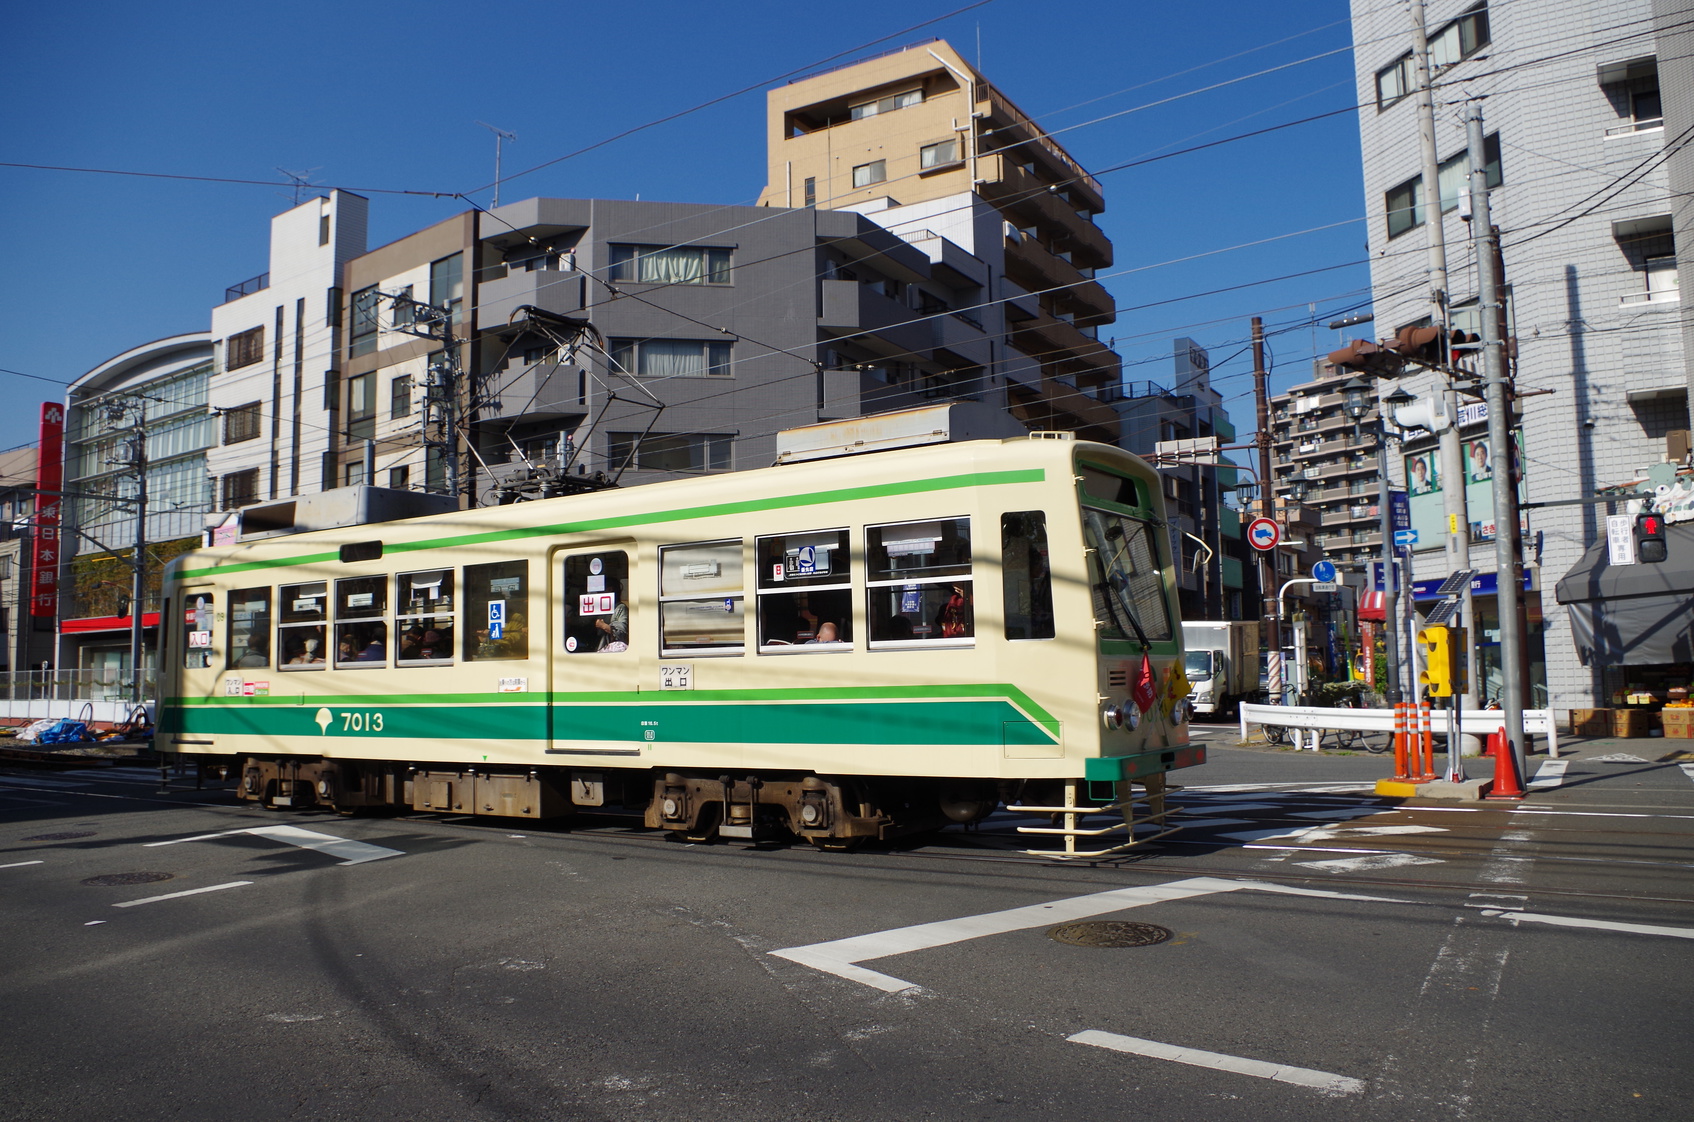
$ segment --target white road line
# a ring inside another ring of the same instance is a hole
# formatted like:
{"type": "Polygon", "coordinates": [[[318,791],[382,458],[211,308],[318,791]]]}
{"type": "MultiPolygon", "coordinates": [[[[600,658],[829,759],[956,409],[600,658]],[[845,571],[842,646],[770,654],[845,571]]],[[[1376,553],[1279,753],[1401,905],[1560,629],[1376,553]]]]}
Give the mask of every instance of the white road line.
{"type": "Polygon", "coordinates": [[[1307,1068],[1272,1063],[1095,1030],[1087,1030],[1068,1037],[1069,1041],[1127,1053],[1273,1080],[1308,1087],[1334,1095],[1348,1095],[1362,1093],[1368,1085],[1362,1080],[1307,1068]]]}
{"type": "Polygon", "coordinates": [[[1592,929],[1625,933],[1664,936],[1694,940],[1694,928],[1684,928],[1576,918],[1515,911],[1504,911],[1485,909],[1480,913],[1485,916],[1504,919],[1515,925],[1525,922],[1539,923],[1557,926],[1592,929]]]}
{"type": "Polygon", "coordinates": [[[909,982],[858,966],[864,961],[939,947],[974,939],[1092,917],[1146,905],[1220,893],[1248,890],[1331,899],[1391,903],[1405,902],[1398,899],[1342,893],[1259,882],[1200,877],[1161,884],[1118,889],[1036,905],[870,933],[865,935],[769,952],[776,956],[891,993],[920,988],[909,982]]]}
{"type": "Polygon", "coordinates": [[[0,869],[8,869],[43,864],[43,860],[37,860],[23,861],[4,865],[0,865],[0,869]]]}
{"type": "Polygon", "coordinates": [[[163,842],[145,843],[148,848],[246,834],[254,835],[343,858],[341,865],[353,865],[397,855],[403,855],[401,851],[337,837],[292,826],[280,825],[220,832],[168,840],[163,842]]]}
{"type": "Polygon", "coordinates": [[[1532,790],[1555,788],[1561,785],[1568,765],[1570,761],[1562,759],[1544,761],[1538,769],[1528,786],[1532,790]]]}
{"type": "Polygon", "coordinates": [[[1381,870],[1396,867],[1444,863],[1439,859],[1419,856],[1407,853],[1388,853],[1358,857],[1329,860],[1295,862],[1300,866],[1334,874],[1381,870]]]}
{"type": "Polygon", "coordinates": [[[1686,762],[1678,764],[1679,768],[1690,780],[1694,780],[1694,763],[1689,763],[1686,762]]]}
{"type": "Polygon", "coordinates": [[[243,880],[150,897],[113,904],[114,907],[124,908],[226,889],[252,884],[253,882],[243,880]]]}

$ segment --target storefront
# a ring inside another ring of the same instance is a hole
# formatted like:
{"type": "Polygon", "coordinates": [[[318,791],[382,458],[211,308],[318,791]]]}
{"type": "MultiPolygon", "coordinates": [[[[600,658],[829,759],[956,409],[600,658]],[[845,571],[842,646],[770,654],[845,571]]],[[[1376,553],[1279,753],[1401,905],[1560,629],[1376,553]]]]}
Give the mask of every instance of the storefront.
{"type": "Polygon", "coordinates": [[[1600,697],[1617,710],[1657,714],[1668,703],[1679,710],[1694,682],[1694,524],[1685,523],[1666,527],[1667,560],[1656,563],[1611,564],[1607,542],[1592,547],[1557,585],[1556,600],[1568,608],[1577,653],[1584,665],[1602,668],[1600,697]]]}

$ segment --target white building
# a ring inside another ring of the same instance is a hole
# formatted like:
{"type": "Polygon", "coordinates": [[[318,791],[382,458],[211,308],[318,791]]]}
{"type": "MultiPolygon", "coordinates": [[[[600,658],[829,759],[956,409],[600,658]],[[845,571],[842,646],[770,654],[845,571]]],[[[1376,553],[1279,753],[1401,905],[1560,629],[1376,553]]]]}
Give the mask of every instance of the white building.
{"type": "Polygon", "coordinates": [[[337,371],[343,307],[342,274],[345,263],[366,249],[368,201],[363,197],[337,189],[272,218],[268,272],[227,289],[225,302],[212,310],[211,329],[217,352],[209,403],[218,420],[217,444],[207,453],[207,467],[216,482],[218,506],[229,510],[254,502],[336,486],[332,433],[339,380],[337,371]]]}
{"type": "MultiPolygon", "coordinates": [[[[1434,72],[1440,209],[1424,205],[1410,28],[1405,5],[1353,0],[1352,7],[1376,333],[1381,339],[1431,316],[1427,222],[1442,222],[1454,323],[1476,331],[1478,279],[1470,229],[1457,208],[1468,170],[1464,121],[1468,98],[1482,98],[1493,220],[1501,232],[1523,443],[1524,497],[1531,502],[1578,499],[1639,478],[1667,460],[1667,435],[1688,428],[1689,370],[1682,343],[1672,191],[1665,162],[1694,121],[1667,119],[1661,107],[1655,10],[1690,6],[1643,0],[1542,0],[1524,3],[1430,0],[1426,17],[1434,72]]],[[[1553,586],[1604,533],[1607,505],[1588,504],[1528,509],[1525,557],[1534,585],[1526,594],[1533,681],[1545,684],[1560,707],[1601,706],[1617,686],[1604,667],[1579,660],[1566,611],[1553,599],[1553,586]]],[[[1436,478],[1435,438],[1414,429],[1392,474],[1402,482],[1411,467],[1413,528],[1420,531],[1412,561],[1421,596],[1445,575],[1443,493],[1460,481],[1436,478]]],[[[1470,500],[1471,566],[1482,574],[1475,625],[1486,690],[1498,689],[1498,635],[1488,470],[1467,456],[1463,485],[1470,500]]],[[[1458,418],[1466,450],[1486,436],[1485,409],[1472,406],[1458,418]]],[[[1404,379],[1408,392],[1428,396],[1434,380],[1426,374],[1404,379]]],[[[1545,694],[1535,687],[1527,700],[1541,705],[1545,694]]]]}

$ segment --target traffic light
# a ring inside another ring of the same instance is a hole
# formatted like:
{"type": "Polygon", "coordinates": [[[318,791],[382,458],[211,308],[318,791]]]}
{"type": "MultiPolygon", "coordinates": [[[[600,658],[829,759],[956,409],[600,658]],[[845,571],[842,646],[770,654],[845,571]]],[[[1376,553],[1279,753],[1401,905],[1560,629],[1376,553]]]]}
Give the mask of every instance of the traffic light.
{"type": "Polygon", "coordinates": [[[1361,339],[1352,341],[1348,346],[1328,354],[1327,358],[1330,364],[1341,369],[1360,371],[1379,377],[1395,377],[1403,373],[1403,361],[1400,355],[1373,342],[1361,339]]]}
{"type": "Polygon", "coordinates": [[[1464,693],[1467,687],[1465,658],[1466,634],[1464,627],[1432,626],[1418,631],[1417,641],[1425,647],[1426,670],[1420,671],[1419,681],[1432,697],[1446,697],[1464,693]]]}
{"type": "Polygon", "coordinates": [[[1667,557],[1667,545],[1665,535],[1664,521],[1661,515],[1654,513],[1645,513],[1637,516],[1635,525],[1637,544],[1637,557],[1640,562],[1664,562],[1667,557]]]}
{"type": "Polygon", "coordinates": [[[1441,365],[1445,360],[1441,329],[1434,326],[1409,326],[1400,329],[1388,345],[1393,350],[1411,360],[1428,365],[1441,365]]]}

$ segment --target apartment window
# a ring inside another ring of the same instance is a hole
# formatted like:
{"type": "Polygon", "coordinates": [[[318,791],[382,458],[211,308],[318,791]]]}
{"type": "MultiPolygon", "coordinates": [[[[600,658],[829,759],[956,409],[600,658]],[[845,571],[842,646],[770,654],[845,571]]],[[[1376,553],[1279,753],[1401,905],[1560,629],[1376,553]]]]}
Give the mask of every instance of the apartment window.
{"type": "Polygon", "coordinates": [[[731,250],[726,248],[696,247],[673,247],[613,244],[609,247],[610,255],[609,281],[675,284],[731,284],[731,250]]]}
{"type": "Polygon", "coordinates": [[[922,103],[924,99],[924,93],[920,88],[891,95],[850,107],[850,120],[858,120],[922,103]]]}
{"type": "Polygon", "coordinates": [[[408,373],[391,379],[391,419],[400,419],[411,415],[413,411],[413,397],[414,377],[408,373]]]}
{"type": "MultiPolygon", "coordinates": [[[[1480,4],[1428,37],[1431,77],[1469,57],[1490,43],[1490,31],[1486,4],[1480,4]]],[[[1385,110],[1412,92],[1415,85],[1415,73],[1412,55],[1408,52],[1376,74],[1378,110],[1385,110]]]]}
{"type": "Polygon", "coordinates": [[[264,358],[264,327],[260,326],[231,336],[226,340],[226,370],[233,370],[259,362],[264,358]]]}
{"type": "Polygon", "coordinates": [[[405,490],[409,488],[409,468],[406,464],[388,469],[388,487],[397,490],[405,490]]]}
{"type": "Polygon", "coordinates": [[[327,327],[336,328],[342,327],[342,306],[343,290],[338,286],[331,286],[326,291],[325,322],[327,327]]]}
{"type": "Polygon", "coordinates": [[[398,298],[393,303],[393,328],[397,330],[406,327],[412,326],[416,322],[415,306],[413,302],[414,286],[407,285],[397,293],[398,298]]]}
{"type": "Polygon", "coordinates": [[[854,188],[863,188],[886,180],[886,160],[877,160],[869,163],[852,167],[852,184],[854,188]]]}
{"type": "Polygon", "coordinates": [[[729,377],[732,373],[732,345],[724,342],[652,339],[648,340],[612,339],[608,348],[614,365],[623,372],[643,377],[664,378],[697,377],[729,377]]]}
{"type": "Polygon", "coordinates": [[[374,438],[376,404],[374,396],[376,375],[368,373],[347,379],[348,392],[347,435],[350,440],[367,440],[374,438]]]}
{"type": "Polygon", "coordinates": [[[803,205],[810,208],[816,204],[816,179],[813,177],[805,177],[803,184],[803,205]]]}
{"type": "Polygon", "coordinates": [[[260,437],[261,421],[261,403],[254,402],[224,410],[223,415],[224,428],[223,443],[227,445],[254,439],[260,437]]]}
{"type": "Polygon", "coordinates": [[[430,267],[430,304],[449,310],[451,326],[459,326],[462,321],[463,273],[463,253],[456,253],[432,263],[430,267]]]}
{"type": "Polygon", "coordinates": [[[344,464],[343,473],[343,486],[355,486],[362,485],[366,482],[365,471],[365,466],[362,460],[344,464]]]}
{"type": "Polygon", "coordinates": [[[1632,120],[1637,130],[1664,126],[1661,94],[1658,88],[1632,92],[1630,102],[1632,120]]]}
{"type": "Polygon", "coordinates": [[[375,285],[354,292],[352,299],[351,354],[354,358],[376,352],[379,323],[378,316],[379,293],[375,285]]]}
{"type": "MultiPolygon", "coordinates": [[[[1442,212],[1447,213],[1458,207],[1460,195],[1469,193],[1469,170],[1468,151],[1462,151],[1439,164],[1438,183],[1442,212]]],[[[1503,181],[1502,175],[1500,141],[1497,133],[1486,137],[1484,144],[1485,165],[1488,188],[1499,187],[1503,181]]]]}
{"type": "Polygon", "coordinates": [[[331,217],[328,213],[320,214],[319,220],[318,237],[318,245],[324,246],[329,244],[331,224],[331,217]]]}
{"type": "Polygon", "coordinates": [[[712,434],[649,434],[613,432],[609,434],[609,457],[614,469],[630,466],[643,470],[670,471],[725,471],[731,468],[733,436],[712,434]]]}
{"type": "Polygon", "coordinates": [[[1420,176],[1408,180],[1386,192],[1385,199],[1388,235],[1391,239],[1423,224],[1422,183],[1420,176]]]}
{"type": "Polygon", "coordinates": [[[257,502],[259,497],[259,469],[253,468],[225,475],[222,479],[223,509],[236,509],[257,502]]]}
{"type": "Polygon", "coordinates": [[[945,141],[920,147],[920,167],[924,169],[934,168],[958,162],[958,143],[955,138],[945,141]]]}

